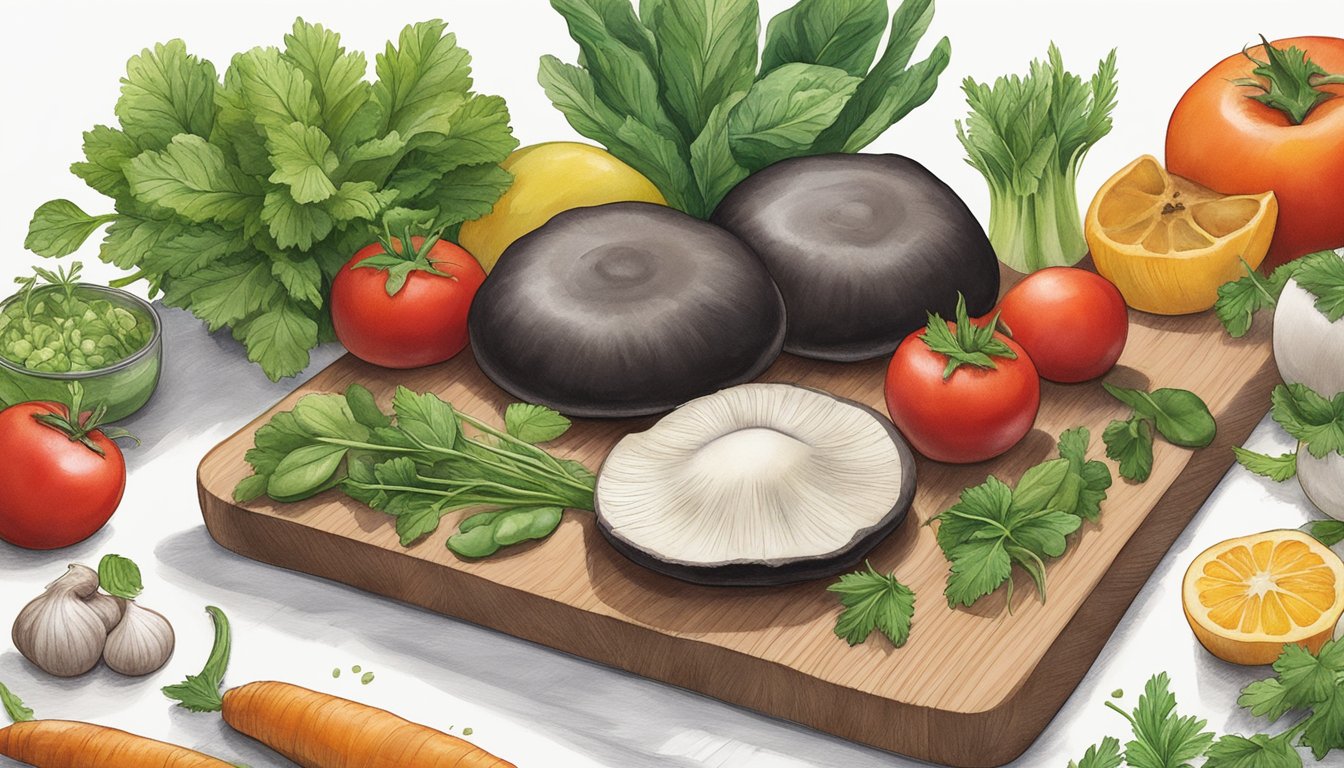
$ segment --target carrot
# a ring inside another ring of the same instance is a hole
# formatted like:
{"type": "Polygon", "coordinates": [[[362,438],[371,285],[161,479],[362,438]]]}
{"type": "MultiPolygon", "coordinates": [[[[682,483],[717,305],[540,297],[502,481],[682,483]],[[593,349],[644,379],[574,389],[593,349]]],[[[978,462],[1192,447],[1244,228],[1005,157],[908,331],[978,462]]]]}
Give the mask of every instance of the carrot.
{"type": "Polygon", "coordinates": [[[513,764],[498,758],[464,740],[407,720],[380,709],[282,682],[256,682],[219,693],[232,647],[228,620],[218,608],[207,607],[215,623],[215,645],[201,674],[188,677],[184,683],[164,688],[165,694],[187,709],[198,712],[220,712],[229,726],[273,749],[304,768],[514,768],[513,764]]]}
{"type": "Polygon", "coordinates": [[[33,720],[33,711],[0,682],[0,703],[14,724],[0,729],[0,754],[40,768],[232,768],[230,764],[194,751],[135,735],[119,730],[85,723],[54,720],[33,720]]]}
{"type": "Polygon", "coordinates": [[[231,764],[188,749],[128,733],[117,729],[85,723],[56,720],[36,720],[16,723],[0,730],[0,754],[39,768],[232,768],[231,764]]]}

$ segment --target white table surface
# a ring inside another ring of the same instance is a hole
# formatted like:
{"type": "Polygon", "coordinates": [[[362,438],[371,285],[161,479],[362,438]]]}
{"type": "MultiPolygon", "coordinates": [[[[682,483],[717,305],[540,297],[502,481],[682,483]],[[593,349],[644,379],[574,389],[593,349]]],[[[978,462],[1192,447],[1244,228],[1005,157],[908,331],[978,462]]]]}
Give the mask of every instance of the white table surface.
{"type": "MultiPolygon", "coordinates": [[[[144,443],[126,451],[130,472],[127,494],[109,526],[86,542],[62,551],[38,554],[0,544],[0,627],[72,561],[93,565],[109,551],[132,557],[145,571],[143,604],[167,614],[178,632],[178,652],[163,671],[146,679],[128,679],[101,668],[77,680],[56,680],[28,665],[0,632],[0,677],[43,716],[97,722],[206,751],[256,768],[289,764],[208,716],[172,709],[157,689],[199,669],[212,639],[205,604],[222,606],[233,620],[236,646],[228,680],[280,679],[360,700],[457,733],[472,727],[472,740],[523,766],[703,766],[868,768],[918,765],[913,762],[319,579],[251,562],[217,547],[203,528],[195,495],[194,471],[203,453],[295,387],[303,377],[271,384],[226,334],[210,335],[185,312],[166,310],[164,380],[149,407],[125,423],[144,443]],[[347,670],[358,663],[377,677],[365,687],[347,670]]],[[[536,59],[544,52],[573,56],[562,25],[541,0],[352,3],[354,2],[240,2],[207,7],[175,2],[6,4],[0,11],[0,61],[10,113],[1,130],[0,177],[6,180],[0,224],[0,282],[25,272],[38,258],[21,250],[28,216],[43,200],[65,196],[98,213],[104,203],[64,169],[79,156],[80,131],[110,120],[124,60],[145,45],[177,36],[217,63],[253,44],[276,44],[297,13],[342,31],[348,46],[372,52],[410,20],[445,17],[475,57],[477,89],[506,96],[522,143],[574,137],[534,84],[536,59]]],[[[1021,69],[1054,38],[1074,71],[1089,71],[1112,44],[1120,47],[1121,92],[1115,131],[1092,151],[1078,185],[1083,204],[1110,173],[1142,152],[1160,153],[1165,120],[1181,91],[1211,64],[1262,32],[1269,36],[1344,33],[1344,18],[1323,19],[1326,2],[1219,3],[1215,15],[1198,2],[1074,3],[1055,1],[943,0],[931,34],[952,36],[954,57],[935,98],[874,144],[873,151],[899,151],[920,159],[962,194],[983,222],[988,216],[985,183],[963,163],[950,124],[966,112],[956,85],[968,73],[982,79],[1021,69]]],[[[1277,487],[1234,467],[1155,571],[1085,679],[1038,742],[1015,765],[1060,767],[1106,734],[1125,737],[1122,720],[1101,705],[1113,689],[1124,688],[1131,703],[1149,674],[1168,670],[1183,710],[1207,717],[1213,729],[1245,732],[1261,726],[1235,708],[1237,690],[1266,671],[1225,665],[1201,650],[1186,626],[1178,600],[1181,574],[1195,554],[1218,540],[1275,527],[1295,527],[1313,516],[1296,483],[1277,487]]],[[[1288,451],[1292,441],[1266,419],[1247,444],[1258,451],[1288,451]]],[[[118,272],[97,263],[94,241],[80,252],[95,279],[112,279],[118,272]]],[[[341,354],[337,347],[317,350],[309,376],[341,354]]],[[[767,13],[786,4],[766,1],[767,13]]]]}

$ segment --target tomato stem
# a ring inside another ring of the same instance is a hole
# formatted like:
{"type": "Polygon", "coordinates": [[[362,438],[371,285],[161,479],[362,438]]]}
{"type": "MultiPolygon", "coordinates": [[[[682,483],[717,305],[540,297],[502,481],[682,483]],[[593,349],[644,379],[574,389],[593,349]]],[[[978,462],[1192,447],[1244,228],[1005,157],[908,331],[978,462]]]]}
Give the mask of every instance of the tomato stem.
{"type": "Polygon", "coordinates": [[[109,439],[131,439],[140,442],[132,434],[122,428],[103,426],[107,410],[106,404],[100,404],[87,414],[82,411],[84,393],[82,385],[78,382],[74,382],[69,385],[69,400],[63,404],[66,408],[66,414],[50,413],[33,414],[33,418],[40,423],[63,433],[73,442],[78,442],[100,456],[105,456],[105,450],[91,439],[90,435],[98,430],[109,439]]]}
{"type": "Polygon", "coordinates": [[[1257,66],[1251,72],[1256,77],[1233,80],[1234,85],[1255,89],[1259,92],[1247,96],[1283,113],[1293,125],[1301,125],[1317,106],[1336,95],[1320,89],[1322,86],[1344,84],[1344,74],[1331,74],[1311,60],[1304,51],[1294,46],[1284,49],[1276,48],[1261,34],[1262,45],[1268,60],[1262,61],[1252,56],[1248,49],[1243,49],[1243,55],[1257,66]]]}

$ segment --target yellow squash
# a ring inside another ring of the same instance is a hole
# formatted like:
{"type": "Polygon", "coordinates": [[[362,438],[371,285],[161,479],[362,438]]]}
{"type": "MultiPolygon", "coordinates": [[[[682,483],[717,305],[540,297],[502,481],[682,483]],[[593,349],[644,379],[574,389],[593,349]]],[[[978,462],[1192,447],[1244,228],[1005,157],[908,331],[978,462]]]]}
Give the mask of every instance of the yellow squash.
{"type": "Polygon", "coordinates": [[[557,214],[567,210],[615,202],[636,201],[667,205],[664,197],[648,179],[601,148],[574,142],[551,142],[524,147],[511,154],[500,166],[514,175],[514,183],[485,217],[463,224],[458,243],[474,256],[487,272],[491,271],[502,253],[517,239],[543,225],[557,214]]]}
{"type": "Polygon", "coordinates": [[[1144,155],[1114,175],[1102,186],[1088,209],[1084,231],[1097,271],[1117,286],[1129,306],[1147,312],[1171,316],[1206,311],[1216,303],[1218,287],[1245,275],[1242,259],[1254,270],[1264,259],[1273,235],[1279,206],[1273,193],[1224,196],[1183,178],[1169,174],[1153,156],[1144,155]]]}

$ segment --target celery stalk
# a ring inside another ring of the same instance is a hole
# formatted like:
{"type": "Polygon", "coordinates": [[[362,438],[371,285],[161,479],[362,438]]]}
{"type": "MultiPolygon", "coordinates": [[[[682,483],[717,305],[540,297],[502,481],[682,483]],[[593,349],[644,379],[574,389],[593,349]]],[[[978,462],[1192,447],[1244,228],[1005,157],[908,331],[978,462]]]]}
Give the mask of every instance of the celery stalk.
{"type": "Polygon", "coordinates": [[[1088,149],[1110,131],[1117,87],[1115,51],[1100,63],[1097,73],[1087,82],[1065,70],[1058,49],[1052,44],[1046,61],[1032,61],[1028,75],[999,77],[991,86],[967,78],[962,85],[972,111],[965,123],[957,121],[958,137],[967,151],[967,162],[981,172],[989,184],[991,205],[989,238],[1000,260],[1016,271],[1027,273],[1051,266],[1073,266],[1087,253],[1076,193],[1076,176],[1088,149]]]}

